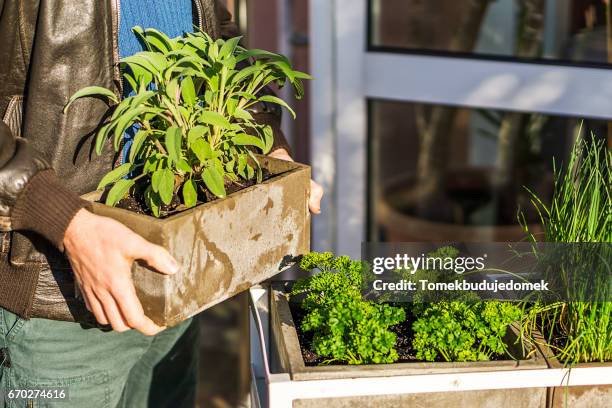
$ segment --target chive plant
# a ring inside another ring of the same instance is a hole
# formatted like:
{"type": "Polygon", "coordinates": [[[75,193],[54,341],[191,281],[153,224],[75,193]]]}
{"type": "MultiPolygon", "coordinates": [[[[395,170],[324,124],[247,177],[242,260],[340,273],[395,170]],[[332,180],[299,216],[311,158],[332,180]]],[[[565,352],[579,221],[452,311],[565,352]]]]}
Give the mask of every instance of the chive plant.
{"type": "MultiPolygon", "coordinates": [[[[546,205],[532,192],[532,202],[539,211],[544,229],[544,241],[559,243],[612,243],[612,153],[603,142],[593,137],[589,140],[578,139],[571,154],[565,170],[555,169],[555,187],[551,205],[546,205]]],[[[525,304],[523,320],[523,333],[527,339],[533,342],[537,341],[535,334],[540,331],[557,358],[569,365],[581,362],[599,362],[610,361],[612,357],[612,302],[608,302],[610,287],[610,268],[605,259],[592,259],[593,266],[603,271],[598,281],[590,286],[602,291],[599,301],[581,301],[576,295],[568,300],[549,303],[538,302],[533,305],[525,304]]],[[[558,279],[572,280],[571,271],[562,269],[556,273],[563,275],[558,279]]],[[[536,239],[528,229],[527,224],[523,223],[532,241],[536,239]]]]}

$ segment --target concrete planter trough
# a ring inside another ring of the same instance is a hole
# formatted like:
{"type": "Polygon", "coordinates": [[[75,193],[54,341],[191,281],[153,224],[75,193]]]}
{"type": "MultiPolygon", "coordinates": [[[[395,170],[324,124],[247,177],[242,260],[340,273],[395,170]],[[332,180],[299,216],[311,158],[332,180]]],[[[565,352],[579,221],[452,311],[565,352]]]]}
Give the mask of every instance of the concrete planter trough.
{"type": "MultiPolygon", "coordinates": [[[[592,369],[605,368],[612,369],[612,361],[605,363],[581,363],[571,367],[566,377],[559,386],[551,387],[548,390],[548,408],[608,408],[612,403],[612,385],[608,384],[572,386],[568,386],[567,384],[577,369],[592,369]]],[[[551,369],[561,369],[565,366],[557,360],[549,347],[544,344],[538,345],[548,364],[551,369]]],[[[608,382],[612,382],[612,378],[608,378],[608,382]]]]}
{"type": "Polygon", "coordinates": [[[273,343],[277,349],[276,358],[272,365],[277,365],[279,371],[288,373],[293,384],[302,384],[302,389],[318,382],[320,388],[331,389],[352,383],[352,387],[348,386],[344,395],[331,398],[305,399],[293,399],[292,407],[386,407],[425,406],[429,408],[526,407],[546,407],[546,386],[520,387],[498,387],[494,384],[506,377],[515,379],[522,372],[526,374],[547,368],[547,363],[539,350],[535,350],[526,358],[519,344],[514,343],[517,338],[517,329],[509,330],[507,343],[513,355],[518,356],[520,360],[457,363],[445,362],[404,363],[356,366],[337,365],[317,366],[306,366],[303,360],[297,333],[290,309],[285,286],[277,285],[272,288],[270,303],[270,324],[273,343]],[[379,393],[382,388],[396,390],[385,394],[379,393]],[[371,384],[378,384],[378,389],[366,390],[371,384]],[[417,387],[409,392],[403,384],[417,387]],[[444,391],[429,391],[427,387],[437,389],[444,391]]]}
{"type": "Polygon", "coordinates": [[[173,255],[180,265],[180,271],[174,276],[162,275],[140,264],[134,264],[132,271],[137,293],[147,315],[157,324],[171,326],[206,309],[271,277],[290,266],[294,257],[305,253],[309,250],[310,238],[308,202],[310,175],[310,168],[304,165],[261,156],[259,160],[263,168],[268,170],[272,177],[259,184],[254,185],[229,195],[225,198],[206,203],[185,211],[160,219],[117,208],[110,207],[97,202],[103,193],[99,191],[88,194],[83,197],[93,202],[93,212],[119,221],[148,240],[164,247],[173,255]]]}

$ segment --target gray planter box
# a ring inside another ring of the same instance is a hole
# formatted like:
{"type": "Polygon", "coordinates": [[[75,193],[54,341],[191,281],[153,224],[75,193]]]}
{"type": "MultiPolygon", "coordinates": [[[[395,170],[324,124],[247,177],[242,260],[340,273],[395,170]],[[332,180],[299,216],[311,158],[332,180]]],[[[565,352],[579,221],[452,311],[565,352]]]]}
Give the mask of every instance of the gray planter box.
{"type": "MultiPolygon", "coordinates": [[[[564,386],[552,387],[548,389],[548,407],[553,408],[605,408],[610,407],[612,399],[612,385],[590,385],[586,386],[564,386]]],[[[561,368],[565,367],[555,358],[551,349],[543,342],[538,345],[550,368],[561,368]]],[[[612,362],[607,363],[580,363],[572,367],[574,368],[602,367],[612,367],[612,362]]],[[[570,370],[569,376],[572,375],[570,370]]]]}
{"type": "MultiPolygon", "coordinates": [[[[529,358],[524,357],[520,345],[514,344],[518,333],[512,329],[508,334],[508,343],[513,355],[522,356],[521,360],[457,363],[406,363],[354,366],[331,365],[311,367],[304,364],[295,326],[290,310],[284,286],[276,285],[273,289],[270,302],[270,321],[272,336],[278,355],[278,361],[274,361],[272,366],[277,365],[280,371],[289,373],[292,381],[354,379],[376,377],[388,377],[418,375],[469,373],[490,373],[493,379],[501,371],[547,369],[547,364],[539,350],[533,350],[529,358]]],[[[540,387],[516,389],[434,392],[415,394],[402,394],[386,395],[294,400],[293,407],[390,407],[421,406],[432,408],[525,407],[546,407],[546,387],[540,387]]]]}
{"type": "MultiPolygon", "coordinates": [[[[588,386],[552,387],[549,391],[549,407],[554,408],[607,408],[611,406],[612,402],[612,385],[594,385],[588,386]]],[[[596,364],[580,364],[575,367],[594,367],[599,366],[596,364]]],[[[610,363],[602,363],[608,366],[612,366],[610,363]]]]}
{"type": "Polygon", "coordinates": [[[310,168],[301,164],[283,161],[267,157],[260,157],[260,163],[274,176],[262,183],[246,188],[221,199],[206,203],[163,219],[158,219],[98,203],[102,193],[97,191],[83,197],[93,202],[94,213],[116,219],[148,240],[164,247],[175,257],[180,266],[180,270],[175,276],[166,276],[151,270],[143,265],[135,263],[132,269],[135,286],[146,315],[159,325],[172,326],[244,290],[273,276],[290,266],[294,257],[308,252],[310,243],[310,218],[308,207],[310,168]]]}

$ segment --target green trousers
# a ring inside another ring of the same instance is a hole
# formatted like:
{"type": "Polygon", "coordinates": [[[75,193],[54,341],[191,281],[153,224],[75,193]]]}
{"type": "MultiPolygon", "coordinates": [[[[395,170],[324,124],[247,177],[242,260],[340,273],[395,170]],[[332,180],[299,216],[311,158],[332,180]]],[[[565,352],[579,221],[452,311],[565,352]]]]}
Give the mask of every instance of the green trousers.
{"type": "Polygon", "coordinates": [[[76,323],[38,319],[24,320],[0,307],[0,376],[0,408],[27,407],[93,408],[138,407],[194,407],[197,379],[197,339],[198,327],[189,320],[149,338],[133,330],[122,333],[92,327],[88,328],[76,323]],[[38,399],[26,401],[7,398],[10,391],[16,389],[28,390],[47,389],[65,389],[68,396],[67,400],[38,399]]]}

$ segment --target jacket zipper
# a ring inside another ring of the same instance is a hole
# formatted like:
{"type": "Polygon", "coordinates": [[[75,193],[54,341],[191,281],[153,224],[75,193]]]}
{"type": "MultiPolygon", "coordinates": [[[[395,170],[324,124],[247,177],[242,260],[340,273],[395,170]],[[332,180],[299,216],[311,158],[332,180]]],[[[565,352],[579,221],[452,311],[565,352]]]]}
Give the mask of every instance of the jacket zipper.
{"type": "Polygon", "coordinates": [[[113,44],[113,63],[114,77],[117,82],[119,87],[117,96],[121,98],[123,91],[123,80],[121,76],[120,68],[119,63],[119,52],[118,39],[119,35],[120,15],[120,11],[121,7],[120,0],[111,0],[111,4],[113,12],[112,18],[113,44]]]}
{"type": "Polygon", "coordinates": [[[4,114],[3,121],[8,124],[9,115],[11,114],[15,107],[19,98],[17,96],[13,96],[9,101],[9,103],[6,109],[4,114]]]}
{"type": "Polygon", "coordinates": [[[198,15],[197,17],[198,19],[198,25],[200,29],[200,30],[204,31],[204,20],[202,6],[200,2],[200,0],[194,0],[195,7],[198,15]]]}
{"type": "MultiPolygon", "coordinates": [[[[112,52],[113,56],[113,68],[114,78],[118,86],[116,93],[120,101],[123,94],[123,80],[121,74],[119,60],[120,60],[119,53],[119,44],[118,46],[119,37],[120,17],[121,7],[120,0],[111,0],[112,16],[111,15],[112,27],[112,44],[113,48],[112,52]]],[[[123,148],[125,140],[121,140],[121,145],[120,152],[117,156],[113,168],[123,164],[124,161],[123,148]]]]}

